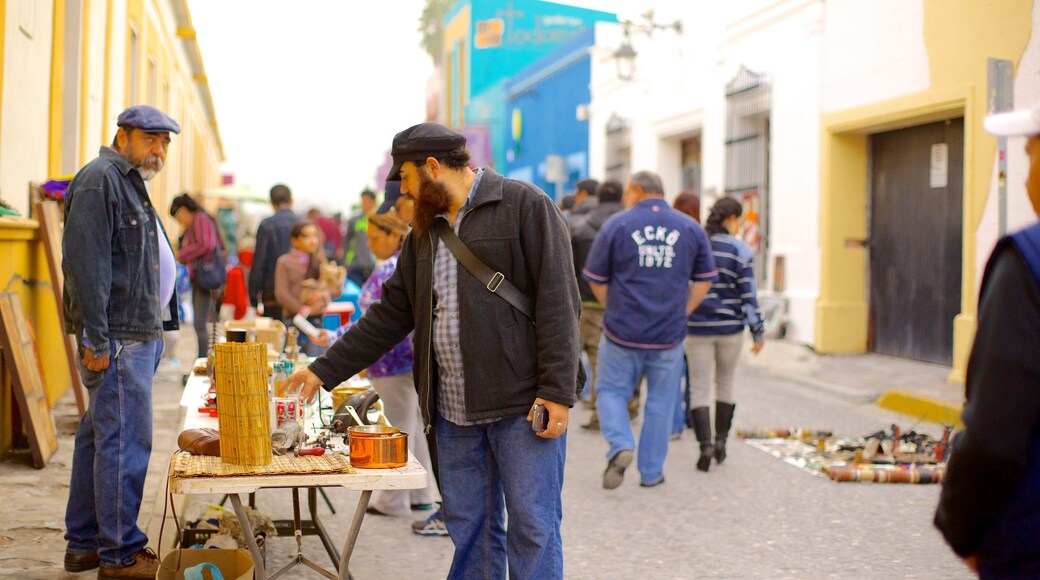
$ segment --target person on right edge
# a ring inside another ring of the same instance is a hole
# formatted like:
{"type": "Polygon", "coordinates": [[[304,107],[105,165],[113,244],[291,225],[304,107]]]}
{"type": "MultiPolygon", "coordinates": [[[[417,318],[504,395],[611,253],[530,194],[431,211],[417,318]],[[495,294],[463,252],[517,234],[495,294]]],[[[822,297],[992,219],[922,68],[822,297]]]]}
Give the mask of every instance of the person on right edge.
{"type": "Polygon", "coordinates": [[[752,250],[735,236],[741,224],[743,209],[740,201],[725,196],[716,202],[707,218],[705,228],[710,237],[711,248],[720,275],[705,299],[689,318],[685,349],[691,376],[690,412],[694,431],[700,446],[697,470],[708,472],[713,457],[719,465],[726,459],[726,444],[736,404],[733,394],[733,378],[744,340],[743,330],[745,326],[750,328],[753,339],[752,353],[757,354],[764,346],[764,328],[756,294],[752,250]],[[712,369],[715,375],[715,439],[713,444],[709,407],[712,397],[712,369]]]}
{"type": "MultiPolygon", "coordinates": [[[[1040,578],[1040,222],[999,241],[990,258],[981,285],[977,332],[967,371],[966,400],[961,418],[965,426],[954,439],[934,522],[954,551],[981,578],[1040,578]]],[[[1025,188],[1035,213],[1040,217],[1040,103],[1029,110],[994,115],[985,120],[986,130],[998,136],[1027,138],[1025,148],[1030,164],[1025,188]]]]}
{"type": "Polygon", "coordinates": [[[283,317],[282,309],[275,296],[275,273],[278,259],[291,249],[291,230],[300,218],[292,210],[293,201],[290,189],[286,185],[279,184],[272,187],[270,191],[270,203],[275,211],[274,215],[264,219],[258,226],[255,239],[255,252],[248,278],[249,301],[253,308],[263,305],[263,316],[278,320],[283,317]]]}
{"type": "Polygon", "coordinates": [[[605,308],[597,369],[597,409],[604,438],[609,443],[608,462],[603,478],[603,488],[614,489],[620,486],[636,445],[626,407],[634,384],[644,374],[648,385],[639,444],[638,465],[642,487],[654,487],[664,482],[664,463],[667,456],[674,406],[677,402],[683,368],[683,341],[686,335],[686,319],[701,302],[717,274],[705,231],[691,218],[669,208],[659,176],[645,170],[632,175],[625,192],[633,205],[630,209],[610,217],[600,230],[590,251],[583,273],[596,297],[605,308]]]}

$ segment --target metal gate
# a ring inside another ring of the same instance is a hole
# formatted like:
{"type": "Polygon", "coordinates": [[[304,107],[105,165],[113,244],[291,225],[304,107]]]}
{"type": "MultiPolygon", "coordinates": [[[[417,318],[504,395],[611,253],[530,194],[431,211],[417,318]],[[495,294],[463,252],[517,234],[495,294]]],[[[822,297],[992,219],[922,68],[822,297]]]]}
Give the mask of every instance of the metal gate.
{"type": "Polygon", "coordinates": [[[769,195],[769,133],[771,102],[771,89],[769,77],[764,74],[755,73],[742,66],[726,88],[727,115],[725,173],[725,194],[741,201],[744,207],[744,221],[739,235],[754,253],[756,277],[759,287],[764,287],[767,275],[769,195]]]}
{"type": "Polygon", "coordinates": [[[952,363],[954,317],[960,312],[961,292],[963,198],[963,119],[955,119],[873,135],[870,140],[872,153],[870,231],[870,347],[873,352],[944,364],[952,363]]]}

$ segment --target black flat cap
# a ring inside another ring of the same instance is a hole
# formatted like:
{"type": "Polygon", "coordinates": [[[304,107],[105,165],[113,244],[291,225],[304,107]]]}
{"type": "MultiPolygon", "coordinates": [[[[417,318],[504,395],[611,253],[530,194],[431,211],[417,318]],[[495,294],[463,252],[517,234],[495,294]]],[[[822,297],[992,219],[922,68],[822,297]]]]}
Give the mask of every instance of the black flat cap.
{"type": "Polygon", "coordinates": [[[180,127],[178,123],[161,111],[148,105],[137,105],[124,110],[117,119],[117,125],[121,127],[126,126],[148,132],[168,132],[176,134],[180,134],[180,127]]]}
{"type": "Polygon", "coordinates": [[[424,160],[429,157],[437,157],[466,147],[466,137],[438,123],[423,123],[410,127],[394,136],[391,152],[393,160],[393,165],[385,181],[400,181],[400,170],[403,162],[424,160]]]}

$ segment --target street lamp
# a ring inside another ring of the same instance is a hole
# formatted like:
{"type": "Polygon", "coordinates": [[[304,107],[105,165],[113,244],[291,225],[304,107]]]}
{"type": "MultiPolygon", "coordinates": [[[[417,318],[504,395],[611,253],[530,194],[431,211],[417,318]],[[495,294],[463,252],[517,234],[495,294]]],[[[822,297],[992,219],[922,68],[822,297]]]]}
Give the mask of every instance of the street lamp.
{"type": "Polygon", "coordinates": [[[678,36],[684,32],[681,19],[669,24],[658,23],[653,20],[653,11],[651,10],[641,15],[642,21],[638,22],[627,20],[622,22],[624,36],[621,44],[615,51],[613,55],[616,61],[618,78],[627,81],[633,79],[635,68],[635,59],[637,55],[631,41],[631,30],[644,34],[648,38],[652,38],[654,32],[660,30],[673,30],[678,36]]]}
{"type": "Polygon", "coordinates": [[[633,79],[635,64],[635,60],[637,53],[628,38],[626,33],[626,37],[622,44],[614,53],[617,69],[617,74],[619,79],[627,81],[633,79]]]}

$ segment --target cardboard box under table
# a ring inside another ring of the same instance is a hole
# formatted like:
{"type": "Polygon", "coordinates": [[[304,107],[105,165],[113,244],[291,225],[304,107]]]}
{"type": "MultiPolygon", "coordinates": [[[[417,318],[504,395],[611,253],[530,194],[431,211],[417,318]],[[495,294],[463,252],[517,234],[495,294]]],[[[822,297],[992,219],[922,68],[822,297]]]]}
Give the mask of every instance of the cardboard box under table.
{"type": "MultiPolygon", "coordinates": [[[[247,541],[258,579],[274,578],[297,564],[304,564],[330,578],[348,579],[349,562],[373,490],[416,489],[426,486],[426,471],[410,453],[407,466],[393,469],[356,469],[350,466],[346,456],[328,452],[320,457],[280,456],[269,466],[253,467],[229,465],[216,458],[178,454],[174,459],[170,474],[170,492],[177,494],[217,494],[228,495],[247,541]],[[260,489],[290,488],[293,493],[294,515],[293,525],[298,530],[302,529],[298,492],[301,487],[308,490],[308,502],[314,526],[334,561],[338,560],[338,576],[321,568],[298,551],[297,556],[281,570],[268,576],[251,526],[245,513],[241,495],[254,493],[260,489]],[[339,558],[317,515],[317,490],[322,487],[340,487],[361,493],[341,554],[339,558]]],[[[209,387],[209,377],[190,375],[180,404],[187,409],[184,428],[208,427],[218,429],[218,419],[199,412],[198,408],[209,387]]],[[[316,407],[304,420],[304,429],[309,435],[320,421],[316,407]]]]}

